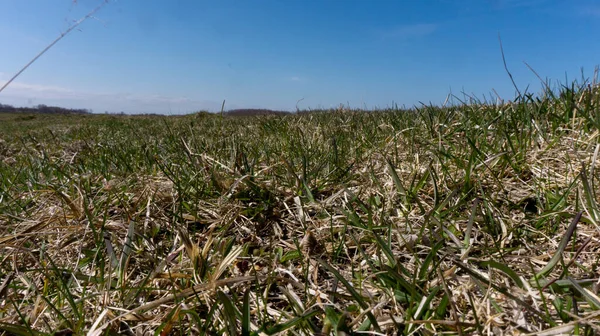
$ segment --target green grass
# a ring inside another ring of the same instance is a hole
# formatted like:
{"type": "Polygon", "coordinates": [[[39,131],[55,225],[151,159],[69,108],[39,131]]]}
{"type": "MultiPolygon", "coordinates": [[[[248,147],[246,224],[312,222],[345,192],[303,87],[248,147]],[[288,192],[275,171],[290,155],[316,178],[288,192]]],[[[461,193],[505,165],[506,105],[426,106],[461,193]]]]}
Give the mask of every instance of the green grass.
{"type": "Polygon", "coordinates": [[[343,109],[284,116],[236,117],[202,114],[174,117],[83,115],[0,115],[0,332],[21,335],[63,333],[106,335],[122,333],[259,335],[278,334],[306,335],[371,332],[382,334],[466,334],[531,333],[546,330],[591,335],[599,331],[598,254],[600,210],[597,203],[600,108],[600,91],[576,83],[555,93],[549,90],[539,95],[523,95],[510,104],[496,105],[475,101],[451,107],[422,106],[409,110],[356,111],[343,109]]]}

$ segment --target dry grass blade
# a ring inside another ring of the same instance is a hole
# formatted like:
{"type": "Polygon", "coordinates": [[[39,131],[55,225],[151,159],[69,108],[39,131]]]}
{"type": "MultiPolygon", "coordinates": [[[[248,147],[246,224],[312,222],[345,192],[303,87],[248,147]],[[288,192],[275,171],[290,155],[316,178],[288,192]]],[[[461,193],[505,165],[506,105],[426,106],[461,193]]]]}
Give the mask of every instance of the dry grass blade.
{"type": "Polygon", "coordinates": [[[108,323],[105,324],[99,328],[100,327],[98,327],[106,315],[109,311],[108,309],[104,309],[100,315],[97,318],[92,325],[87,334],[87,336],[100,336],[108,326],[108,323]]]}
{"type": "Polygon", "coordinates": [[[219,280],[215,282],[205,284],[201,284],[182,290],[175,294],[168,295],[160,299],[150,302],[128,311],[114,318],[107,322],[99,328],[95,330],[103,330],[109,326],[110,324],[127,316],[134,316],[136,314],[151,310],[163,305],[168,304],[175,301],[184,300],[192,296],[194,296],[207,291],[213,291],[218,288],[235,284],[252,281],[263,278],[264,277],[248,276],[243,277],[235,277],[219,280]]]}
{"type": "Polygon", "coordinates": [[[28,236],[32,233],[38,232],[40,231],[46,226],[50,224],[50,221],[44,220],[46,221],[40,221],[24,230],[23,231],[16,234],[0,237],[0,244],[5,244],[10,242],[19,238],[28,236]]]}
{"type": "Polygon", "coordinates": [[[165,336],[170,335],[173,328],[174,323],[179,319],[179,315],[181,310],[181,305],[178,305],[168,313],[163,322],[162,324],[157,330],[157,332],[160,332],[160,336],[165,336]]]}
{"type": "Polygon", "coordinates": [[[54,192],[64,200],[67,204],[71,210],[72,214],[74,218],[81,218],[83,211],[82,206],[75,204],[75,202],[67,195],[63,192],[59,190],[54,190],[54,192]]]}
{"type": "Polygon", "coordinates": [[[0,286],[0,300],[2,300],[7,293],[9,288],[10,284],[14,278],[15,274],[16,273],[12,272],[5,276],[5,278],[0,286]]]}
{"type": "Polygon", "coordinates": [[[240,246],[236,246],[227,254],[219,264],[211,275],[210,279],[210,283],[216,284],[220,278],[227,269],[227,268],[231,266],[244,249],[240,246]]]}
{"type": "Polygon", "coordinates": [[[103,234],[104,240],[104,244],[106,248],[106,251],[108,255],[112,267],[116,269],[119,267],[119,262],[113,247],[111,240],[110,241],[111,236],[109,232],[105,231],[103,234]]]}
{"type": "Polygon", "coordinates": [[[201,254],[198,245],[192,242],[187,231],[183,228],[179,228],[179,234],[182,242],[185,248],[187,254],[190,259],[195,266],[197,260],[201,254]]]}
{"type": "Polygon", "coordinates": [[[534,333],[526,334],[529,336],[548,336],[567,335],[571,335],[571,334],[575,327],[574,324],[570,323],[570,324],[563,325],[547,329],[543,331],[534,333]]]}
{"type": "Polygon", "coordinates": [[[129,223],[126,237],[123,244],[123,248],[121,256],[119,263],[119,277],[122,281],[125,275],[126,271],[133,247],[133,241],[135,233],[135,222],[131,220],[129,223]]]}

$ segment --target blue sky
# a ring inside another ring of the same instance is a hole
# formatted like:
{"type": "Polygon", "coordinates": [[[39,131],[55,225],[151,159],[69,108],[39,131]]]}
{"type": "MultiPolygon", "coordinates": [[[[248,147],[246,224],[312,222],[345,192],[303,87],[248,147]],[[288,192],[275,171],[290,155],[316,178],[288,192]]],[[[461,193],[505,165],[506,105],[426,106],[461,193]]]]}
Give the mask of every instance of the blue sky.
{"type": "MultiPolygon", "coordinates": [[[[501,34],[508,65],[519,87],[538,92],[541,84],[523,62],[528,62],[541,76],[555,82],[580,78],[582,67],[586,77],[592,77],[594,67],[600,63],[600,42],[596,36],[600,29],[600,3],[592,0],[553,1],[549,0],[442,0],[435,1],[349,0],[266,0],[209,1],[189,0],[152,1],[112,0],[96,14],[47,52],[0,95],[0,102],[21,106],[43,104],[92,109],[96,112],[161,113],[186,113],[204,109],[216,112],[224,99],[228,109],[245,107],[295,110],[297,102],[299,108],[328,108],[341,104],[364,108],[387,107],[394,103],[410,106],[423,102],[441,104],[450,92],[462,97],[462,91],[482,98],[496,91],[506,100],[514,98],[515,91],[503,67],[498,38],[501,34]]],[[[101,0],[1,0],[0,8],[0,83],[4,82],[71,24],[99,4],[101,0]]]]}

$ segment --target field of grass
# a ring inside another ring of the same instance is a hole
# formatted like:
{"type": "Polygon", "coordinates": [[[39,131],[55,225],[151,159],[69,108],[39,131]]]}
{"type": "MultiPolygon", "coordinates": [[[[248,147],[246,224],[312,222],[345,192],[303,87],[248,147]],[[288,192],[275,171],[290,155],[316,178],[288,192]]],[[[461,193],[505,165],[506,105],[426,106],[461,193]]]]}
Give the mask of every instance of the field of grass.
{"type": "Polygon", "coordinates": [[[410,110],[357,111],[341,110],[282,116],[232,117],[204,114],[175,117],[141,116],[0,114],[0,333],[21,335],[70,334],[109,335],[188,335],[311,335],[566,334],[592,335],[600,332],[599,262],[600,244],[599,169],[595,166],[600,148],[600,92],[593,86],[572,84],[556,94],[524,95],[512,103],[499,105],[475,102],[445,108],[424,106],[410,110]]]}

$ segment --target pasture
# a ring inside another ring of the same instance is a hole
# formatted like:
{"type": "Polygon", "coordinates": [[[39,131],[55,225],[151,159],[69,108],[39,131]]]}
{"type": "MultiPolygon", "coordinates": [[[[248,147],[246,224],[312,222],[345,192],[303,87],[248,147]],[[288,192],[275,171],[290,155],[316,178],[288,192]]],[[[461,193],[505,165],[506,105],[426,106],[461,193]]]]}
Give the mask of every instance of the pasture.
{"type": "Polygon", "coordinates": [[[392,335],[573,333],[590,336],[600,331],[599,262],[600,217],[597,157],[600,147],[600,94],[596,87],[573,84],[559,90],[524,96],[503,105],[472,100],[445,107],[421,106],[409,110],[391,109],[367,112],[343,109],[284,115],[235,117],[204,113],[182,116],[147,116],[0,114],[0,331],[7,335],[85,334],[98,335],[192,334],[263,335],[281,334],[298,335],[392,335]]]}

